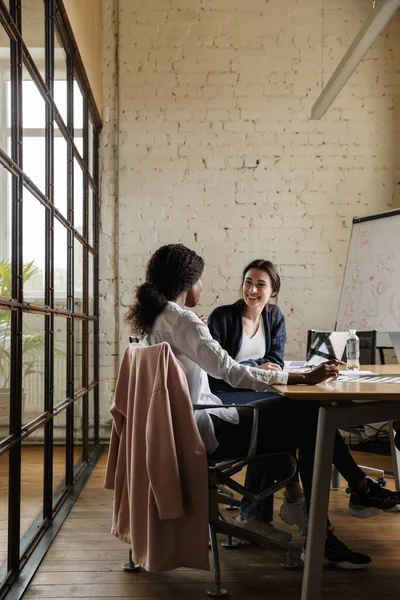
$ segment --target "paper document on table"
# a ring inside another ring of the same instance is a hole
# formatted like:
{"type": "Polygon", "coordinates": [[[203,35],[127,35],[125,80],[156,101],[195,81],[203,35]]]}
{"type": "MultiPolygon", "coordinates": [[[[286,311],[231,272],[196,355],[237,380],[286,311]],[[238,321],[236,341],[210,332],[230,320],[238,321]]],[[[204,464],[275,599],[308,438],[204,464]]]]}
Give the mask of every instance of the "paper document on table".
{"type": "Polygon", "coordinates": [[[378,375],[372,371],[364,370],[350,370],[352,371],[346,370],[339,370],[339,374],[340,376],[353,377],[358,377],[373,376],[378,375]]]}
{"type": "Polygon", "coordinates": [[[307,362],[303,361],[284,361],[284,364],[283,371],[290,372],[302,373],[307,372],[311,370],[310,368],[305,366],[307,362]]]}
{"type": "Polygon", "coordinates": [[[380,383],[400,384],[400,376],[398,375],[393,376],[371,375],[355,377],[348,377],[345,375],[340,375],[336,381],[341,382],[349,382],[353,383],[357,382],[362,383],[377,383],[382,384],[380,383]]]}

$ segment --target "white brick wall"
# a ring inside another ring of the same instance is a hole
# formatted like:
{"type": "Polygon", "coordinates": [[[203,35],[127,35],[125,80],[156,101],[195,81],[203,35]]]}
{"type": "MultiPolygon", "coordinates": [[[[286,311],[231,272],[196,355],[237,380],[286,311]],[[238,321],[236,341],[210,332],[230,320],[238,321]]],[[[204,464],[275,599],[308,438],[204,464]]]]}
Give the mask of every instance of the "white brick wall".
{"type": "Polygon", "coordinates": [[[101,196],[100,217],[100,280],[99,284],[100,298],[99,308],[100,315],[100,434],[102,438],[107,437],[110,423],[109,407],[112,399],[119,363],[119,332],[117,324],[119,319],[118,304],[118,251],[117,246],[118,238],[115,225],[117,216],[116,207],[117,182],[116,161],[116,150],[118,141],[117,76],[115,57],[116,53],[116,13],[114,0],[107,1],[103,2],[103,128],[100,140],[100,192],[101,196]]]}
{"type": "MultiPolygon", "coordinates": [[[[325,0],[325,15],[322,27],[322,0],[231,0],[120,0],[119,203],[118,257],[113,246],[114,187],[108,140],[111,125],[106,122],[102,147],[104,155],[102,217],[102,332],[108,343],[102,350],[102,364],[114,367],[118,331],[114,328],[115,258],[119,259],[119,284],[120,320],[130,301],[134,286],[142,279],[147,258],[161,244],[181,241],[200,253],[206,261],[201,311],[207,314],[215,305],[236,300],[241,266],[255,257],[271,258],[280,267],[283,283],[279,303],[287,318],[288,334],[287,356],[302,356],[308,327],[331,328],[335,321],[352,217],[400,206],[399,134],[400,130],[398,61],[400,46],[400,18],[395,18],[376,43],[322,121],[309,121],[310,110],[317,96],[369,12],[372,3],[362,0],[325,0]]],[[[113,49],[110,43],[104,52],[106,103],[112,104],[113,49]]],[[[104,410],[113,378],[108,378],[103,403],[104,410]]],[[[119,340],[124,346],[128,333],[121,324],[119,340]]],[[[113,37],[106,23],[105,38],[113,37]]],[[[105,0],[106,11],[113,0],[105,0]]]]}

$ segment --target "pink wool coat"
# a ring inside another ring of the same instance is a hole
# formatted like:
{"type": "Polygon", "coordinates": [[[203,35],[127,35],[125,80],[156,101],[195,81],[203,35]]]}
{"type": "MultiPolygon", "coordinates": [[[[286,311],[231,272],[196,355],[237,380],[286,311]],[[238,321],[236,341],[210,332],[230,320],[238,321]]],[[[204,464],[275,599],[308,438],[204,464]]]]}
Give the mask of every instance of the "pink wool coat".
{"type": "Polygon", "coordinates": [[[209,569],[208,535],[208,478],[206,453],[196,425],[186,379],[168,344],[164,342],[150,347],[128,346],[122,360],[113,404],[111,408],[113,423],[106,471],[105,488],[114,490],[114,501],[112,533],[120,539],[131,544],[134,561],[148,571],[162,571],[182,567],[209,569]]]}

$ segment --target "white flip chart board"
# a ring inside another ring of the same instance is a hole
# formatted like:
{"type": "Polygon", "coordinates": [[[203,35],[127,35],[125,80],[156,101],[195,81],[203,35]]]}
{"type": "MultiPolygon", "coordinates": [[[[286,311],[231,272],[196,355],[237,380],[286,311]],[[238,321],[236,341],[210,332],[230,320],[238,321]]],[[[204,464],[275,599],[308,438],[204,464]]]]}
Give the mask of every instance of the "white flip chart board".
{"type": "Polygon", "coordinates": [[[340,331],[352,329],[375,329],[379,332],[400,332],[400,209],[367,217],[354,219],[351,236],[340,301],[336,329],[340,331]]]}

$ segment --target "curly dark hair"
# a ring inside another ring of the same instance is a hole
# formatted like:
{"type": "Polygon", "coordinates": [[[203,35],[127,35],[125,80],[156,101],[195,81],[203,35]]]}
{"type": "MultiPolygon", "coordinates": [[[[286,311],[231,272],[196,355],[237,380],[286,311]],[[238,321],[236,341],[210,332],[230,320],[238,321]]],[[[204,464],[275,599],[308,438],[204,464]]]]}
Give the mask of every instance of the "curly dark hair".
{"type": "Polygon", "coordinates": [[[152,255],[147,265],[145,282],[137,287],[135,293],[136,298],[128,310],[124,320],[135,335],[141,337],[150,332],[156,318],[163,310],[169,300],[174,301],[182,292],[186,291],[200,279],[204,268],[204,260],[193,251],[181,244],[170,244],[161,247],[152,255]]]}

